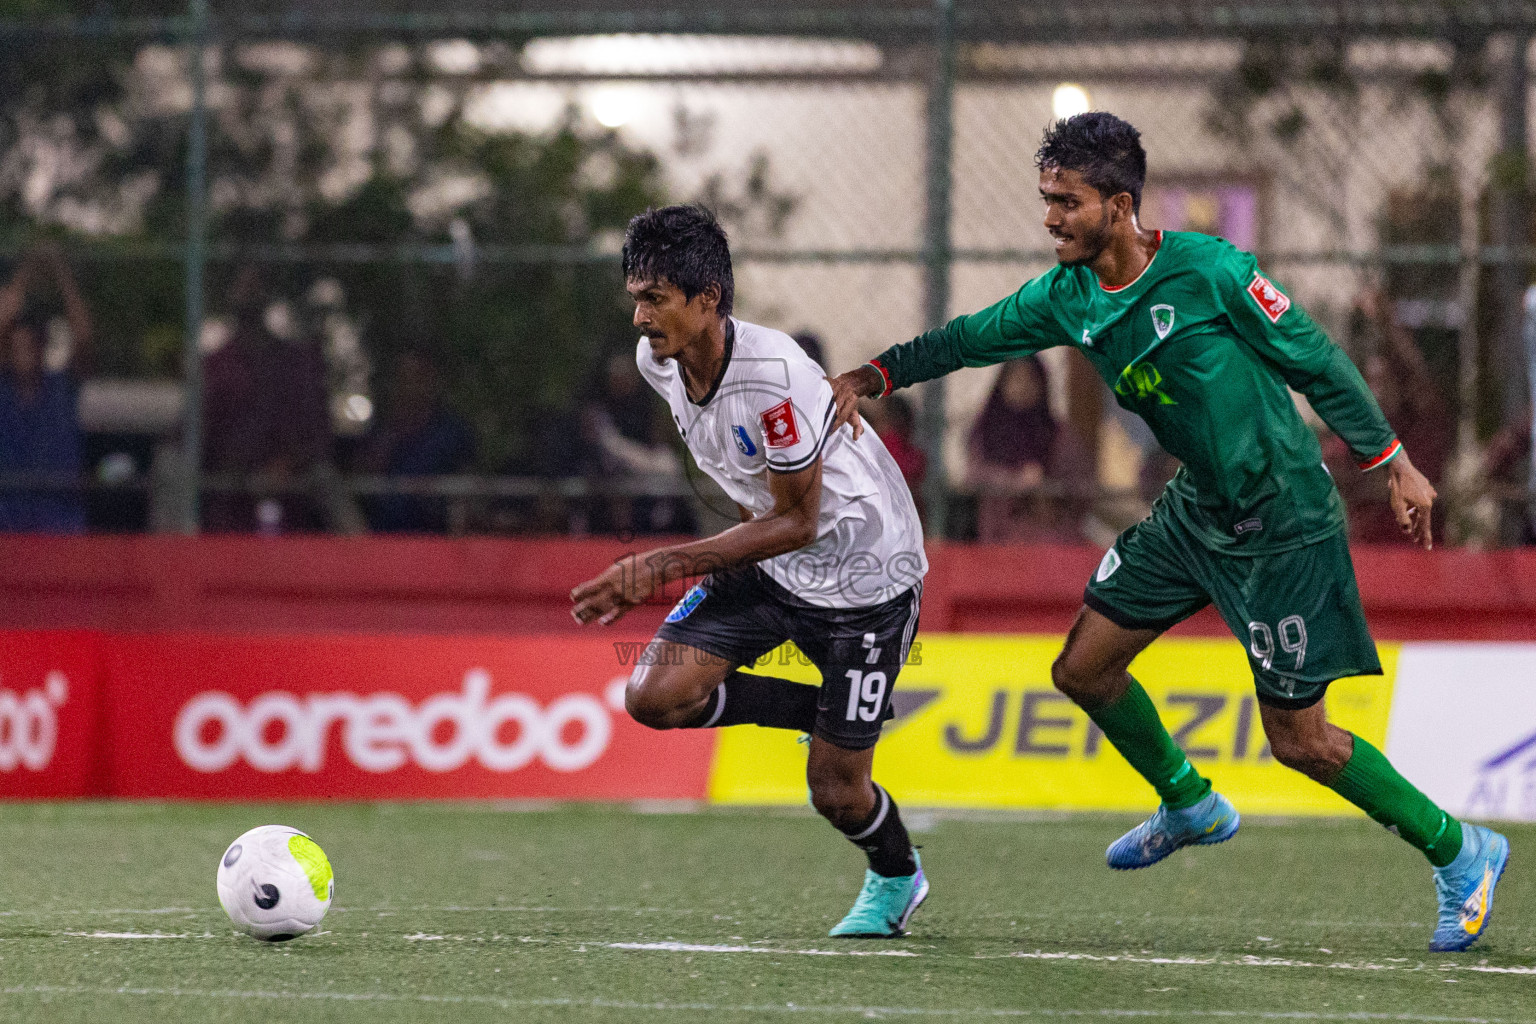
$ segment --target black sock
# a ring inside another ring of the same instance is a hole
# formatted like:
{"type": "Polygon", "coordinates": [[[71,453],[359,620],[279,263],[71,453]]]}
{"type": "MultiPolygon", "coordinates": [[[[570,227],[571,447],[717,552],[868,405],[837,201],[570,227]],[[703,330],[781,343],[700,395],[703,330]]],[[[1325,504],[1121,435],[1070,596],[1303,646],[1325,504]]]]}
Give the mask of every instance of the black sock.
{"type": "Polygon", "coordinates": [[[707,728],[746,724],[811,733],[815,726],[819,688],[778,678],[733,671],[711,694],[705,707],[688,728],[707,728]]]}
{"type": "Polygon", "coordinates": [[[860,825],[844,832],[849,839],[867,854],[871,871],[886,877],[901,877],[915,874],[917,867],[910,838],[901,820],[896,803],[880,785],[873,784],[876,794],[876,805],[870,817],[860,825]]]}

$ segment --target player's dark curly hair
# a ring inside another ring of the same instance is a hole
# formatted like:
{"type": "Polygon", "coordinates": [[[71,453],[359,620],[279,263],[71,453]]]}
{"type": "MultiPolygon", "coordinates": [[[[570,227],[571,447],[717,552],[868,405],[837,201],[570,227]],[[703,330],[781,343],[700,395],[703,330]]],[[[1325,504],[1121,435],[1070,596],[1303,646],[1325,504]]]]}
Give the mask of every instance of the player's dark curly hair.
{"type": "Polygon", "coordinates": [[[1076,171],[1106,199],[1123,192],[1131,194],[1134,212],[1139,213],[1142,190],[1146,175],[1146,155],[1137,129],[1119,117],[1106,112],[1093,111],[1058,120],[1048,126],[1036,155],[1036,166],[1042,169],[1049,167],[1076,171]]]}
{"type": "Polygon", "coordinates": [[[730,315],[733,308],[734,286],[732,265],[726,233],[712,212],[701,205],[691,204],[649,209],[629,222],[622,247],[622,267],[627,281],[667,281],[678,287],[688,301],[714,283],[721,290],[718,311],[722,317],[730,315]]]}

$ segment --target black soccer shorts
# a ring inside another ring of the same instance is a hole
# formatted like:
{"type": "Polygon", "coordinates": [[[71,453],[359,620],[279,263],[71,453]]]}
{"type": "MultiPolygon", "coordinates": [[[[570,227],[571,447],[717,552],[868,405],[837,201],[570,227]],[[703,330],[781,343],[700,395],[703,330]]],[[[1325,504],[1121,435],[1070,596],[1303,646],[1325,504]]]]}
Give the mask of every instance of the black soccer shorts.
{"type": "Polygon", "coordinates": [[[722,658],[737,666],[751,666],[790,640],[822,674],[814,735],[845,749],[867,749],[877,742],[884,722],[892,717],[892,692],[915,635],[920,613],[921,583],[885,603],[859,608],[824,608],[804,602],[754,566],[709,575],[684,595],[655,635],[658,640],[688,645],[722,658]]]}

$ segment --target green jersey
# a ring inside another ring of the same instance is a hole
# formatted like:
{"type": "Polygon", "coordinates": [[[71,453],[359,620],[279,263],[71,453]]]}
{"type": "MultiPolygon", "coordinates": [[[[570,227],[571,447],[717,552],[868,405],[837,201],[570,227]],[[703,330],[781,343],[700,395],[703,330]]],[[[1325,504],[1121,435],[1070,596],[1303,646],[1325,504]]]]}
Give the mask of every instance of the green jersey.
{"type": "Polygon", "coordinates": [[[998,303],[889,349],[871,362],[886,378],[887,392],[970,366],[991,365],[1059,345],[1072,345],[1085,355],[1124,407],[1143,417],[1162,446],[1183,464],[1162,499],[1206,547],[1234,555],[1268,554],[1309,544],[1337,533],[1345,524],[1343,503],[1323,463],[1319,442],[1297,411],[1286,385],[1305,395],[1322,419],[1350,446],[1364,470],[1387,463],[1401,447],[1356,367],[1298,306],[1259,270],[1255,258],[1221,239],[1195,232],[1160,232],[1160,246],[1139,278],[1120,288],[1106,288],[1086,266],[1056,266],[998,303]]]}

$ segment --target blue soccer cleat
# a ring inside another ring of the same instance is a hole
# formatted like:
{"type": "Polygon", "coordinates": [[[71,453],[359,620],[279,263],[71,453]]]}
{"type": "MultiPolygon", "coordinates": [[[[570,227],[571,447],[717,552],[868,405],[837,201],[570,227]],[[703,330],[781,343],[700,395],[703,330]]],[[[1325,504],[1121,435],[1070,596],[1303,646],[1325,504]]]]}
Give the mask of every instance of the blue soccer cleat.
{"type": "Polygon", "coordinates": [[[1479,938],[1491,919],[1494,891],[1508,863],[1510,846],[1504,836],[1484,827],[1463,823],[1463,849],[1451,864],[1433,871],[1439,910],[1437,925],[1430,942],[1430,951],[1464,951],[1479,938]]]}
{"type": "Polygon", "coordinates": [[[917,852],[913,851],[918,870],[912,876],[884,877],[871,870],[866,870],[864,884],[852,909],[828,934],[832,937],[888,938],[904,936],[906,923],[926,898],[929,888],[917,852]]]}
{"type": "Polygon", "coordinates": [[[1107,848],[1106,857],[1109,868],[1127,870],[1148,867],[1160,861],[1179,848],[1190,845],[1209,845],[1224,842],[1237,833],[1241,819],[1234,806],[1224,797],[1213,791],[1199,802],[1188,808],[1173,811],[1163,804],[1150,818],[1127,833],[1107,848]]]}

